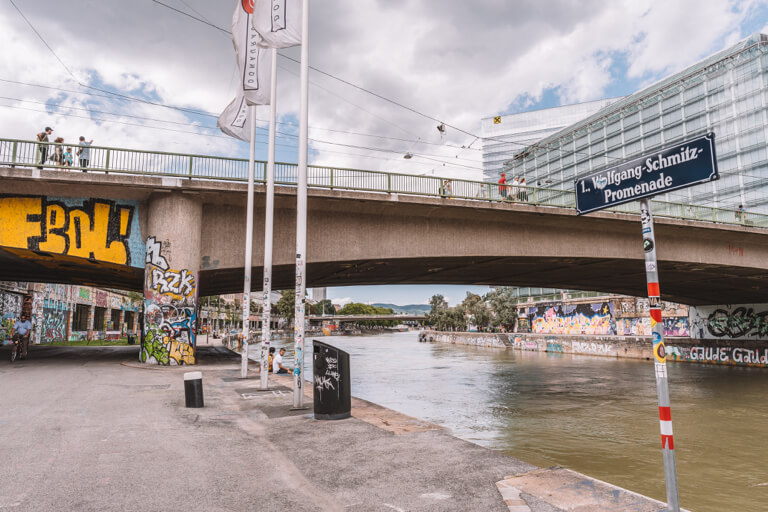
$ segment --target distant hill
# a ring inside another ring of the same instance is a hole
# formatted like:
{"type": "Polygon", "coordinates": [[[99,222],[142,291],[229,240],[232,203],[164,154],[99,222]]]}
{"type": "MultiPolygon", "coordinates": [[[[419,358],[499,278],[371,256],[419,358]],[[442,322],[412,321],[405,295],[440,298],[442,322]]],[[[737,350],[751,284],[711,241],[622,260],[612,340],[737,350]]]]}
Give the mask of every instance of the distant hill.
{"type": "Polygon", "coordinates": [[[427,304],[416,304],[400,306],[399,305],[383,303],[376,303],[372,306],[378,307],[391,308],[395,313],[414,314],[426,314],[430,312],[431,307],[427,304]]]}

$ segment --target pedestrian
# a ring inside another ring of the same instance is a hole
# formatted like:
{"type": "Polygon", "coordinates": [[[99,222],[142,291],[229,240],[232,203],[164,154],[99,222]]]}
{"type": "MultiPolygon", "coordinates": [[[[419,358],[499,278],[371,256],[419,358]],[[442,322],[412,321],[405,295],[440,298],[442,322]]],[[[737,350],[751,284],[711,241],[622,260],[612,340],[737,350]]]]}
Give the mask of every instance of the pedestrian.
{"type": "Polygon", "coordinates": [[[288,374],[290,370],[282,365],[283,357],[285,353],[285,348],[280,348],[278,355],[274,356],[272,368],[274,374],[288,374]]]}
{"type": "Polygon", "coordinates": [[[745,210],[742,204],[740,204],[735,214],[735,218],[737,222],[742,223],[745,219],[745,210]]]}
{"type": "Polygon", "coordinates": [[[478,198],[483,199],[487,198],[487,194],[486,189],[484,184],[481,184],[479,188],[478,192],[476,196],[478,198]]]}
{"type": "Polygon", "coordinates": [[[12,341],[22,343],[22,352],[21,359],[26,358],[28,349],[29,339],[29,333],[32,329],[32,324],[27,318],[26,314],[22,313],[19,320],[16,321],[11,332],[11,337],[12,341]]]}
{"type": "Polygon", "coordinates": [[[269,348],[268,359],[268,372],[272,373],[273,369],[273,362],[275,355],[275,347],[271,347],[269,348]]]}
{"type": "Polygon", "coordinates": [[[518,195],[519,200],[525,202],[529,201],[528,200],[528,196],[526,182],[525,177],[522,177],[519,182],[520,188],[518,195]]]}
{"type": "Polygon", "coordinates": [[[520,182],[518,177],[516,175],[512,181],[511,196],[513,200],[518,197],[519,191],[519,186],[520,182]]]}
{"type": "Polygon", "coordinates": [[[441,194],[442,197],[447,197],[452,195],[452,182],[449,178],[443,181],[443,182],[441,194]]]}
{"type": "Polygon", "coordinates": [[[63,157],[63,165],[67,167],[71,167],[73,164],[74,159],[73,158],[72,147],[67,147],[67,150],[64,152],[63,157]]]}
{"type": "Polygon", "coordinates": [[[498,189],[499,193],[502,198],[502,200],[506,200],[507,196],[507,190],[505,173],[502,172],[500,178],[498,182],[498,189]]]}
{"type": "MultiPolygon", "coordinates": [[[[47,144],[38,144],[39,164],[38,168],[41,169],[47,158],[48,148],[47,144]]],[[[47,126],[44,131],[37,134],[37,140],[40,142],[46,143],[49,141],[48,137],[53,131],[53,129],[47,126]]]]}
{"type": "Polygon", "coordinates": [[[53,155],[49,158],[57,165],[63,165],[63,159],[64,149],[62,145],[64,141],[63,137],[57,137],[54,141],[55,145],[53,155]]]}
{"type": "Polygon", "coordinates": [[[80,136],[79,140],[79,144],[80,148],[76,151],[79,158],[79,166],[83,168],[83,172],[87,172],[86,168],[89,166],[90,158],[90,147],[94,140],[90,140],[90,142],[85,142],[85,136],[80,136]]]}

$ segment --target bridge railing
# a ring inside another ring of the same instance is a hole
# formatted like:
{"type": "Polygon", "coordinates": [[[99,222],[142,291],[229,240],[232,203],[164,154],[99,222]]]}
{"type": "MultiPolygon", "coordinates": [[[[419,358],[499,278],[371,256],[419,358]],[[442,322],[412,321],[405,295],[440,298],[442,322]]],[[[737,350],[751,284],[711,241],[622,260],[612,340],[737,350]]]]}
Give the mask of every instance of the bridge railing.
{"type": "MultiPolygon", "coordinates": [[[[130,149],[101,146],[90,146],[90,160],[87,168],[80,165],[80,160],[75,153],[80,146],[76,144],[43,143],[16,139],[0,139],[0,166],[41,167],[42,147],[48,152],[43,167],[67,170],[80,170],[137,175],[177,177],[191,179],[246,181],[248,172],[248,163],[246,159],[130,149]],[[73,148],[73,166],[61,166],[51,159],[58,149],[63,152],[68,146],[73,148]]],[[[308,166],[308,183],[310,187],[440,197],[463,200],[499,202],[504,201],[565,208],[575,208],[575,192],[568,190],[538,187],[502,186],[495,183],[432,176],[414,175],[324,166],[308,166]]],[[[768,228],[768,215],[654,200],[653,209],[654,216],[694,220],[768,228]]],[[[296,164],[276,163],[275,168],[276,183],[282,185],[295,185],[297,180],[297,168],[296,164]]],[[[608,209],[612,211],[637,214],[640,210],[637,201],[608,209]]],[[[256,161],[255,181],[265,182],[266,162],[256,161]]]]}

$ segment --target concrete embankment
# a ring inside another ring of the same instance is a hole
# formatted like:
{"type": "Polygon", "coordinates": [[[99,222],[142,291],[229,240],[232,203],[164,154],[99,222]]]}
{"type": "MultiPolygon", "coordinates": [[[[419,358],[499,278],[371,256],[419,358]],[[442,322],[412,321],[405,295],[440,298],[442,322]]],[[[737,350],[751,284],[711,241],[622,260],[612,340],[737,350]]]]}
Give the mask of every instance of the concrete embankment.
{"type": "MultiPolygon", "coordinates": [[[[520,333],[500,333],[446,332],[428,330],[423,332],[421,336],[425,341],[527,351],[589,355],[622,358],[651,359],[651,337],[635,336],[579,335],[520,333]]],[[[712,340],[701,340],[684,337],[665,338],[667,358],[670,361],[676,361],[744,366],[768,367],[768,341],[712,340]]]]}
{"type": "MultiPolygon", "coordinates": [[[[251,408],[258,409],[269,418],[281,418],[272,422],[262,421],[259,430],[268,432],[280,428],[280,436],[274,435],[269,438],[290,461],[293,469],[300,468],[306,493],[319,492],[327,508],[318,506],[315,510],[378,510],[471,511],[552,512],[565,510],[599,512],[619,511],[660,512],[667,509],[663,503],[616,486],[561,467],[540,468],[457,438],[438,426],[358,398],[352,397],[352,418],[333,422],[312,420],[313,386],[303,386],[308,412],[291,412],[293,378],[288,375],[269,375],[271,392],[259,392],[258,375],[254,367],[249,380],[231,379],[240,386],[236,390],[251,408]]],[[[250,412],[249,422],[258,416],[250,412]]]]}

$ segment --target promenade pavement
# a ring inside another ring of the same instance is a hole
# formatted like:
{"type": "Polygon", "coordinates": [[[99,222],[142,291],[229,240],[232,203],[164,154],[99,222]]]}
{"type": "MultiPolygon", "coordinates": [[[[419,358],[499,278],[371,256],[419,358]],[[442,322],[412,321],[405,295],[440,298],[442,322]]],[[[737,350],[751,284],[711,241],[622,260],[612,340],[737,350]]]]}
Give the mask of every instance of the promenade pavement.
{"type": "Polygon", "coordinates": [[[270,391],[260,391],[256,372],[247,380],[239,379],[238,356],[212,343],[199,345],[200,364],[194,368],[146,366],[138,363],[138,347],[31,347],[29,360],[8,363],[8,347],[0,350],[0,510],[27,511],[365,511],[497,511],[530,512],[619,510],[656,511],[663,508],[657,503],[561,469],[544,470],[455,438],[439,427],[357,399],[353,400],[353,418],[339,421],[314,421],[308,396],[308,411],[291,411],[290,377],[271,376],[270,391]],[[183,373],[192,369],[203,372],[205,408],[184,408],[183,373]]]}

